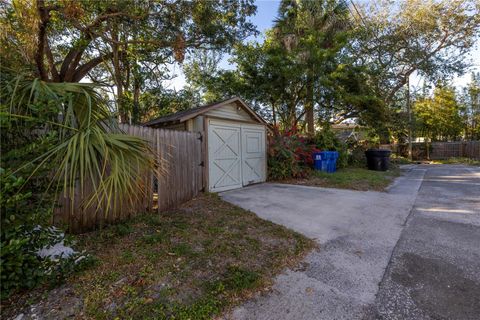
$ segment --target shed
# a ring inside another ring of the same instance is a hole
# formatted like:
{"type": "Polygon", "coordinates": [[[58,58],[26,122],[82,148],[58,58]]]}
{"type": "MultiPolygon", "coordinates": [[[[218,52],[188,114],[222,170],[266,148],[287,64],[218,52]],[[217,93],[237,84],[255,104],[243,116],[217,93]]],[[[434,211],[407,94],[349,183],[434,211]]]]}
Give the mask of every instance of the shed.
{"type": "Polygon", "coordinates": [[[204,155],[206,190],[216,192],[239,188],[252,184],[266,181],[267,160],[266,151],[268,124],[243,101],[237,97],[225,100],[186,110],[152,120],[143,125],[150,127],[200,132],[204,142],[204,155]]]}

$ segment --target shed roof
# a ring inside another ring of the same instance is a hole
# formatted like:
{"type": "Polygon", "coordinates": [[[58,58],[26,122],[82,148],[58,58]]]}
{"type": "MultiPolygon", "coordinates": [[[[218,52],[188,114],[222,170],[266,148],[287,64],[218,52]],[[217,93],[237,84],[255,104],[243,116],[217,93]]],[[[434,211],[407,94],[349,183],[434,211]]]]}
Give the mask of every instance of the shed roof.
{"type": "Polygon", "coordinates": [[[251,117],[259,122],[268,126],[268,123],[247,105],[243,100],[238,97],[234,97],[209,104],[200,106],[165,116],[149,121],[144,124],[146,126],[152,126],[179,123],[183,122],[205,113],[211,110],[217,109],[231,103],[236,103],[240,107],[244,109],[251,117]]]}

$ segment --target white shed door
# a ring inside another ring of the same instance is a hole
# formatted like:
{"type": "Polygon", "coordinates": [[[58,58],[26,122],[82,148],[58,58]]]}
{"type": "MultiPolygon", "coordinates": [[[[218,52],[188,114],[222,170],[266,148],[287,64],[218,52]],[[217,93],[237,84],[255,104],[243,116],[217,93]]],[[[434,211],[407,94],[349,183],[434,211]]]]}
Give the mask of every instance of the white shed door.
{"type": "Polygon", "coordinates": [[[245,125],[214,120],[210,120],[208,128],[209,191],[216,192],[238,188],[250,184],[265,181],[266,177],[265,131],[263,126],[245,125]]]}
{"type": "Polygon", "coordinates": [[[210,123],[208,134],[209,166],[209,187],[210,191],[220,191],[237,188],[242,186],[241,166],[241,150],[240,135],[241,129],[239,126],[215,125],[210,123]]]}
{"type": "Polygon", "coordinates": [[[265,131],[263,127],[259,128],[256,128],[248,126],[242,126],[241,134],[242,140],[242,180],[244,186],[250,184],[265,181],[265,171],[266,167],[265,160],[265,131]]]}

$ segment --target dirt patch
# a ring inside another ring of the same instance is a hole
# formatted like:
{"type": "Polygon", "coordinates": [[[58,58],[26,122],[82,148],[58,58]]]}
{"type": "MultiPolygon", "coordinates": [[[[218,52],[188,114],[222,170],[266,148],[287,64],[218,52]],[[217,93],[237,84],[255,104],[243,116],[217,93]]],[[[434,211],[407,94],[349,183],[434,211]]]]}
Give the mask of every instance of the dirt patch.
{"type": "Polygon", "coordinates": [[[418,307],[434,319],[477,319],[480,314],[480,284],[463,276],[462,270],[451,264],[443,260],[425,258],[415,254],[409,253],[404,253],[401,258],[401,267],[396,270],[392,273],[392,279],[403,286],[409,288],[411,297],[418,307]]]}
{"type": "MultiPolygon", "coordinates": [[[[79,236],[79,248],[96,255],[98,262],[96,266],[70,278],[62,289],[68,291],[68,298],[75,302],[72,308],[62,313],[55,313],[52,318],[59,319],[71,317],[110,319],[118,317],[164,319],[173,317],[177,319],[207,319],[237,304],[257,291],[268,287],[273,277],[287,266],[293,266],[314,246],[314,242],[290,230],[259,218],[254,214],[225,202],[214,195],[204,195],[187,203],[178,209],[166,212],[160,215],[148,215],[137,218],[129,222],[79,236]]],[[[27,319],[34,314],[48,318],[48,311],[65,302],[65,294],[60,294],[57,289],[51,291],[38,289],[2,303],[2,312],[6,318],[23,313],[27,319]]]]}

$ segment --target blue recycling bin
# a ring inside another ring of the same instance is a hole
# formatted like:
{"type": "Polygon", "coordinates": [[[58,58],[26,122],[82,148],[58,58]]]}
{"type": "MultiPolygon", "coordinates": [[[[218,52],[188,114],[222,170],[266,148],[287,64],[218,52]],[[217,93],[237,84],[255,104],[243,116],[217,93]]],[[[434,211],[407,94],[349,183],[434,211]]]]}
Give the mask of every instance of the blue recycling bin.
{"type": "Polygon", "coordinates": [[[327,172],[331,173],[336,172],[336,163],[339,156],[339,153],[336,151],[329,151],[329,160],[327,168],[327,172]]]}
{"type": "Polygon", "coordinates": [[[315,170],[318,170],[330,173],[332,173],[336,171],[336,162],[339,156],[338,152],[336,151],[320,151],[322,152],[317,152],[313,153],[314,165],[315,170]]]}
{"type": "Polygon", "coordinates": [[[327,164],[326,160],[324,156],[322,158],[322,152],[314,152],[312,155],[314,162],[314,169],[317,170],[321,171],[325,171],[326,169],[327,164]],[[322,166],[325,169],[323,170],[322,170],[322,166]]]}

